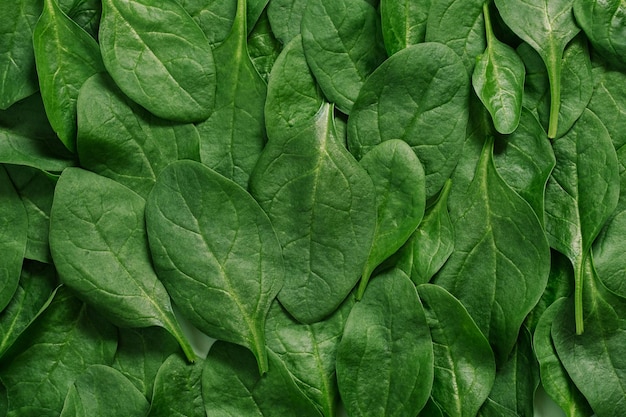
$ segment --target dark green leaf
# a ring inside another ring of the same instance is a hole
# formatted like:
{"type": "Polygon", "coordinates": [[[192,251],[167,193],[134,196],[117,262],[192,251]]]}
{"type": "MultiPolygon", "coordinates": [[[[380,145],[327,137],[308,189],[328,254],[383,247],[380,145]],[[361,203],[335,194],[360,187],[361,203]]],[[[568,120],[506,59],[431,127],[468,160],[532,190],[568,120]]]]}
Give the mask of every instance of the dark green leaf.
{"type": "Polygon", "coordinates": [[[77,292],[81,297],[104,313],[117,324],[126,327],[138,327],[161,326],[168,330],[179,342],[189,360],[194,360],[195,356],[173,313],[169,296],[154,271],[150,257],[144,221],[144,200],[129,189],[114,181],[82,169],[71,168],[65,170],[58,181],[50,218],[50,246],[54,262],[62,282],[77,292]]]}
{"type": "Polygon", "coordinates": [[[593,246],[594,264],[598,274],[604,285],[610,290],[621,296],[626,297],[626,258],[623,256],[626,251],[624,239],[626,235],[626,211],[621,211],[614,216],[608,223],[594,242],[593,246]]]}
{"type": "Polygon", "coordinates": [[[304,395],[297,386],[282,363],[273,352],[268,351],[269,368],[265,376],[260,376],[253,356],[242,347],[224,342],[218,341],[212,347],[206,360],[202,376],[202,391],[207,417],[320,417],[318,410],[304,395]]]}
{"type": "Polygon", "coordinates": [[[401,416],[412,417],[426,405],[433,382],[433,345],[423,309],[414,285],[405,275],[395,269],[372,279],[361,301],[355,304],[348,317],[343,335],[337,351],[337,375],[339,390],[349,415],[353,417],[401,416]]]}
{"type": "Polygon", "coordinates": [[[265,10],[254,27],[250,29],[250,33],[248,37],[248,49],[250,57],[257,71],[266,83],[268,82],[270,73],[275,62],[281,51],[282,45],[274,36],[269,23],[265,10]]]}
{"type": "Polygon", "coordinates": [[[566,46],[580,30],[575,21],[572,10],[573,0],[552,0],[548,2],[544,0],[494,0],[503,20],[513,31],[517,35],[539,53],[547,69],[550,87],[550,95],[551,99],[548,133],[549,138],[557,137],[559,117],[561,86],[561,72],[563,52],[566,46]]]}
{"type": "Polygon", "coordinates": [[[424,167],[426,175],[426,195],[429,199],[437,194],[455,167],[460,156],[467,123],[469,82],[460,59],[449,47],[436,43],[427,43],[408,47],[390,57],[368,78],[360,92],[348,122],[348,142],[350,150],[359,160],[374,146],[385,140],[402,139],[412,147],[424,167]],[[417,73],[414,68],[420,68],[417,73]]]}
{"type": "Polygon", "coordinates": [[[429,11],[432,0],[413,1],[411,0],[382,0],[380,3],[380,8],[382,32],[385,45],[387,52],[390,56],[408,46],[423,42],[425,41],[426,25],[429,11]]]}
{"type": "Polygon", "coordinates": [[[307,323],[319,321],[334,311],[348,295],[360,277],[367,259],[375,229],[376,213],[373,184],[366,171],[355,161],[335,135],[331,105],[325,104],[309,125],[294,136],[283,136],[268,143],[251,178],[250,191],[270,217],[282,246],[285,260],[286,276],[285,284],[278,297],[283,306],[298,320],[307,323]]]}
{"type": "Polygon", "coordinates": [[[289,43],[293,38],[300,34],[302,18],[307,5],[307,0],[271,0],[268,5],[267,12],[272,29],[276,37],[285,45],[289,43]]]}
{"type": "Polygon", "coordinates": [[[237,8],[237,1],[233,0],[180,0],[179,3],[194,20],[206,35],[207,39],[212,46],[216,46],[225,40],[230,31],[234,21],[237,8]]]}
{"type": "Polygon", "coordinates": [[[457,218],[453,218],[456,238],[454,251],[435,279],[435,283],[441,285],[461,301],[491,344],[499,364],[505,362],[515,343],[523,320],[538,301],[547,283],[550,264],[549,246],[540,223],[531,206],[506,184],[498,174],[493,163],[492,153],[493,139],[489,139],[483,148],[477,169],[469,188],[459,204],[462,208],[457,218]]]}
{"type": "Polygon", "coordinates": [[[213,110],[215,85],[215,66],[210,45],[203,32],[178,2],[163,0],[104,0],[102,20],[99,34],[103,60],[108,72],[125,94],[157,116],[183,122],[194,122],[207,119],[213,110]],[[170,32],[168,28],[175,28],[175,33],[170,32]]]}
{"type": "Polygon", "coordinates": [[[309,0],[302,18],[301,26],[304,51],[309,65],[322,90],[330,102],[335,103],[338,109],[349,115],[365,80],[382,62],[386,56],[377,21],[378,17],[375,9],[365,1],[345,0],[309,0]]]}
{"type": "Polygon", "coordinates": [[[574,266],[576,299],[576,325],[578,334],[583,332],[582,294],[583,290],[582,277],[584,260],[588,254],[593,241],[617,205],[619,194],[619,177],[617,157],[607,131],[600,120],[590,111],[586,110],[570,131],[564,136],[552,142],[556,160],[556,165],[546,187],[546,230],[551,246],[567,256],[574,266]]]}
{"type": "Polygon", "coordinates": [[[59,5],[66,15],[68,16],[95,39],[97,39],[102,9],[101,0],[58,0],[59,5]]]}
{"type": "Polygon", "coordinates": [[[247,188],[250,174],[257,161],[265,143],[265,131],[263,110],[266,96],[266,85],[258,73],[248,55],[246,21],[246,0],[238,0],[237,14],[230,33],[224,42],[214,50],[217,67],[217,84],[215,108],[210,118],[198,126],[201,138],[200,151],[202,162],[219,173],[231,179],[244,188],[247,188]]]}
{"type": "Polygon", "coordinates": [[[180,310],[196,327],[213,337],[247,347],[256,355],[261,373],[267,370],[264,328],[266,316],[271,304],[282,285],[284,273],[281,249],[269,219],[250,195],[238,185],[199,163],[191,161],[180,161],[171,164],[163,171],[149,197],[146,209],[146,219],[150,244],[155,265],[160,277],[180,310]]]}
{"type": "Polygon", "coordinates": [[[475,416],[481,405],[490,393],[496,373],[494,355],[488,342],[460,302],[444,289],[436,285],[426,284],[418,286],[418,292],[423,304],[433,343],[434,361],[434,381],[431,396],[448,416],[475,416]]]}
{"type": "Polygon", "coordinates": [[[197,129],[191,124],[178,124],[158,118],[133,102],[122,93],[109,77],[104,74],[98,74],[86,81],[80,93],[78,101],[78,153],[82,167],[112,179],[126,186],[145,198],[152,188],[159,174],[170,162],[180,159],[190,159],[199,160],[199,139],[197,129]]]}
{"type": "Polygon", "coordinates": [[[99,48],[95,40],[62,12],[55,0],[44,0],[44,7],[43,12],[34,30],[33,39],[35,50],[35,55],[42,97],[46,112],[51,125],[63,143],[70,151],[74,152],[76,148],[76,102],[80,88],[85,81],[93,75],[104,70],[99,48]],[[72,45],[71,50],[67,45],[72,45]]]}

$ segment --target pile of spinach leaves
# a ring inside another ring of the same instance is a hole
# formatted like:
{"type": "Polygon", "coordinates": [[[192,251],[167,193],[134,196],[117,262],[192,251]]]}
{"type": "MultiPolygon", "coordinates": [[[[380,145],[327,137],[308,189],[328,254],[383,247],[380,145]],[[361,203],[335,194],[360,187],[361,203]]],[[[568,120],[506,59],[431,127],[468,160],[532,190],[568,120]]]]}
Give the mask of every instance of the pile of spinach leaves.
{"type": "Polygon", "coordinates": [[[51,416],[264,416],[333,417],[345,412],[350,416],[532,416],[534,395],[539,383],[569,417],[626,415],[626,244],[626,94],[626,2],[618,0],[15,0],[0,3],[0,417],[51,416]],[[216,340],[207,352],[201,348],[206,336],[216,340]]]}

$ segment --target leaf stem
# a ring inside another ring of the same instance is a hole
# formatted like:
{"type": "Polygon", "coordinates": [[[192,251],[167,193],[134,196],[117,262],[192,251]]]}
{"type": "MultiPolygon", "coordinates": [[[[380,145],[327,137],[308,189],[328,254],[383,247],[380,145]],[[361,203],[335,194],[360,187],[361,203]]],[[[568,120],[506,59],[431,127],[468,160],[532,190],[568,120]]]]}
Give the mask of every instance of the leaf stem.
{"type": "Polygon", "coordinates": [[[585,255],[577,257],[576,263],[574,268],[575,280],[574,297],[575,307],[575,320],[576,334],[580,335],[584,332],[583,307],[583,285],[584,267],[585,255]]]}
{"type": "Polygon", "coordinates": [[[491,46],[494,35],[493,30],[490,19],[489,3],[488,1],[483,4],[483,12],[485,27],[487,46],[488,49],[491,46]]]}
{"type": "Polygon", "coordinates": [[[177,341],[182,349],[185,356],[190,363],[195,363],[197,356],[187,337],[185,335],[182,329],[178,323],[174,321],[169,320],[167,316],[165,326],[166,328],[172,335],[177,341]]]}
{"type": "Polygon", "coordinates": [[[546,62],[547,66],[550,89],[550,110],[548,132],[548,138],[553,139],[556,137],[558,128],[558,121],[560,108],[561,78],[561,55],[553,56],[553,61],[551,65],[546,62]]]}

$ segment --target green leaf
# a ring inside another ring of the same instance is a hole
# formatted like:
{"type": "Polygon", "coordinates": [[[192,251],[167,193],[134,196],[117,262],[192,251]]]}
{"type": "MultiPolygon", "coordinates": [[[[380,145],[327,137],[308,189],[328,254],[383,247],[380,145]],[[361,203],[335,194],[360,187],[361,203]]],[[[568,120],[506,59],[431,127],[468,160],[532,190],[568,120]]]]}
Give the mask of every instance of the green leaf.
{"type": "Polygon", "coordinates": [[[159,174],[170,162],[180,159],[190,159],[199,160],[199,137],[196,128],[191,124],[179,124],[161,119],[153,115],[126,97],[106,74],[98,74],[86,81],[79,95],[78,102],[78,134],[77,149],[82,167],[123,184],[146,199],[159,174]]]}
{"type": "Polygon", "coordinates": [[[362,297],[369,279],[375,268],[400,248],[408,240],[422,220],[425,209],[425,174],[421,163],[409,145],[401,140],[388,140],[380,143],[361,159],[360,164],[368,173],[373,182],[376,196],[377,218],[375,235],[356,296],[358,300],[362,297]]]}
{"type": "Polygon", "coordinates": [[[307,6],[307,0],[271,0],[267,8],[267,12],[273,33],[285,46],[295,37],[301,33],[301,27],[302,17],[307,6]]]}
{"type": "Polygon", "coordinates": [[[33,36],[33,29],[42,12],[43,0],[19,0],[10,2],[5,2],[0,5],[0,52],[0,109],[4,110],[20,100],[34,94],[39,88],[34,57],[33,36]]]}
{"type": "Polygon", "coordinates": [[[276,354],[303,393],[313,402],[323,416],[330,417],[337,415],[337,407],[339,400],[339,394],[336,379],[335,370],[337,347],[343,333],[345,322],[350,311],[354,304],[354,297],[348,297],[338,310],[324,320],[313,324],[301,324],[294,319],[276,301],[269,310],[266,326],[268,348],[276,354]]]}
{"type": "Polygon", "coordinates": [[[156,116],[182,122],[198,122],[208,118],[213,108],[216,79],[216,71],[211,48],[203,32],[178,2],[163,0],[104,0],[102,20],[99,33],[102,57],[107,70],[123,92],[156,116]],[[175,34],[169,28],[175,28],[175,34]]]}
{"type": "Polygon", "coordinates": [[[603,284],[611,291],[621,296],[626,298],[626,283],[624,279],[626,275],[626,259],[622,256],[625,252],[624,240],[623,238],[626,234],[626,211],[621,211],[615,214],[605,226],[593,243],[593,248],[594,264],[598,274],[603,284]]]}
{"type": "Polygon", "coordinates": [[[256,368],[254,357],[242,347],[224,342],[217,341],[211,348],[205,362],[202,378],[202,395],[204,400],[207,417],[317,417],[321,416],[315,406],[304,395],[299,389],[277,356],[273,352],[268,351],[269,368],[265,376],[260,376],[256,368]]]}
{"type": "Polygon", "coordinates": [[[159,369],[155,379],[151,408],[148,417],[206,417],[205,409],[201,391],[202,372],[204,365],[204,360],[199,360],[192,364],[187,363],[180,355],[172,354],[159,369]]]}
{"type": "Polygon", "coordinates": [[[434,380],[431,394],[434,401],[450,416],[475,416],[481,405],[490,393],[496,372],[494,355],[488,342],[460,302],[444,289],[436,285],[426,284],[417,287],[420,298],[423,304],[433,343],[434,361],[434,380]]]}
{"type": "Polygon", "coordinates": [[[389,56],[411,45],[424,42],[425,38],[427,18],[432,1],[430,0],[417,1],[405,0],[400,1],[394,0],[381,0],[380,7],[382,33],[386,49],[389,56]]]}
{"type": "Polygon", "coordinates": [[[452,253],[454,248],[454,231],[447,207],[448,197],[451,187],[451,181],[447,181],[436,201],[426,212],[420,224],[404,246],[397,253],[398,258],[396,266],[401,269],[411,278],[415,285],[427,283],[440,269],[452,253]]]}
{"type": "Polygon", "coordinates": [[[0,110],[0,163],[30,166],[46,171],[59,172],[65,168],[76,164],[74,157],[59,140],[50,125],[46,116],[40,94],[34,94],[28,98],[16,103],[7,110],[0,110]]]}
{"type": "Polygon", "coordinates": [[[104,67],[98,45],[94,39],[63,13],[55,0],[44,0],[44,7],[42,15],[34,29],[33,38],[36,63],[39,76],[39,82],[43,101],[50,124],[68,150],[75,152],[76,146],[76,102],[80,88],[85,81],[94,74],[104,71],[104,67]],[[67,45],[72,45],[71,50],[67,45]]]}
{"type": "Polygon", "coordinates": [[[168,330],[178,341],[191,362],[195,356],[174,315],[168,294],[154,271],[150,257],[144,221],[144,200],[129,189],[112,180],[78,168],[65,169],[58,181],[50,218],[50,246],[53,259],[61,281],[78,293],[80,297],[98,309],[117,324],[126,327],[138,327],[159,326],[168,330]]]}
{"type": "Polygon", "coordinates": [[[112,366],[127,378],[144,397],[151,399],[156,375],[162,365],[167,358],[178,350],[178,346],[175,340],[162,327],[148,327],[137,329],[125,328],[119,329],[118,347],[112,366]]]}
{"type": "Polygon", "coordinates": [[[0,314],[0,359],[18,338],[47,307],[55,294],[56,276],[54,268],[51,266],[34,262],[25,262],[17,289],[8,305],[0,314]]]}
{"type": "Polygon", "coordinates": [[[25,258],[47,263],[52,263],[49,247],[49,219],[53,198],[54,191],[56,184],[56,179],[45,173],[37,169],[26,166],[5,165],[5,167],[21,199],[25,209],[28,220],[27,243],[25,254],[25,258]]]}
{"type": "Polygon", "coordinates": [[[427,402],[433,382],[433,346],[425,315],[415,287],[409,278],[395,270],[372,278],[361,301],[355,304],[348,317],[343,335],[337,351],[337,378],[341,397],[350,416],[414,416],[427,402]]]}
{"type": "Polygon", "coordinates": [[[102,9],[102,5],[100,0],[58,0],[59,6],[64,13],[95,39],[97,39],[102,9]]]}
{"type": "Polygon", "coordinates": [[[84,373],[79,376],[68,391],[60,417],[86,417],[93,416],[106,417],[129,416],[145,416],[150,409],[150,405],[138,389],[116,369],[103,365],[92,365],[86,369],[84,373]]]}
{"type": "Polygon", "coordinates": [[[461,153],[468,117],[468,105],[469,81],[460,59],[449,47],[436,43],[427,43],[408,47],[390,57],[368,78],[360,92],[348,121],[348,143],[350,151],[359,159],[380,142],[392,139],[402,139],[412,147],[424,167],[426,175],[426,197],[430,198],[436,195],[449,177],[457,163],[461,153]],[[420,69],[417,73],[414,68],[420,69]]]}
{"type": "Polygon", "coordinates": [[[4,166],[0,166],[0,209],[0,251],[1,255],[0,260],[0,312],[7,306],[17,288],[27,243],[28,219],[24,206],[4,166]]]}
{"type": "Polygon", "coordinates": [[[116,328],[100,317],[71,295],[69,289],[61,287],[57,292],[55,297],[47,309],[28,329],[16,343],[0,368],[0,378],[6,387],[9,400],[9,406],[7,417],[35,416],[39,417],[58,416],[61,411],[66,394],[75,379],[85,371],[91,364],[109,364],[113,360],[116,344],[116,328]]]}
{"type": "Polygon", "coordinates": [[[587,401],[573,382],[558,358],[551,334],[551,328],[557,316],[567,302],[567,298],[560,298],[547,308],[540,318],[534,333],[533,344],[535,354],[540,367],[541,382],[547,394],[555,401],[568,417],[587,417],[594,414],[587,401]]]}
{"type": "Polygon", "coordinates": [[[484,0],[441,0],[431,1],[426,26],[425,41],[442,43],[448,46],[461,58],[467,72],[471,75],[477,56],[485,51],[486,41],[484,28],[483,9],[484,0]]]}
{"type": "Polygon", "coordinates": [[[302,19],[301,27],[304,51],[311,70],[328,100],[336,105],[343,113],[350,114],[355,101],[365,80],[382,62],[386,57],[383,42],[377,24],[378,17],[375,8],[365,1],[343,0],[312,0],[307,3],[302,19]]]}
{"type": "Polygon", "coordinates": [[[462,208],[457,217],[453,219],[456,238],[455,250],[435,278],[434,283],[441,285],[461,301],[492,346],[498,364],[504,363],[514,346],[523,320],[537,302],[546,286],[550,265],[550,250],[541,225],[531,206],[506,184],[498,174],[493,163],[492,153],[493,139],[489,137],[483,148],[476,172],[470,185],[459,204],[462,208]]]}
{"type": "Polygon", "coordinates": [[[266,85],[254,66],[248,54],[246,22],[246,0],[238,0],[237,14],[230,33],[224,42],[214,50],[217,74],[217,84],[215,109],[208,120],[198,126],[201,140],[200,147],[201,161],[212,169],[234,181],[242,187],[247,188],[250,174],[254,167],[265,144],[264,107],[266,92],[266,85]]]}
{"type": "Polygon", "coordinates": [[[501,134],[510,134],[516,130],[521,116],[525,73],[524,64],[513,48],[499,41],[493,32],[489,15],[489,8],[488,3],[484,3],[483,8],[486,30],[487,47],[483,53],[477,57],[476,63],[472,75],[472,83],[476,93],[492,116],[495,129],[501,134]]]}
{"type": "Polygon", "coordinates": [[[557,137],[559,117],[561,86],[561,73],[563,52],[566,46],[580,30],[574,19],[572,8],[574,0],[553,0],[549,2],[542,0],[494,0],[502,18],[508,27],[518,36],[539,53],[548,71],[551,101],[548,133],[548,137],[553,138],[557,137]]]}
{"type": "Polygon", "coordinates": [[[593,0],[573,0],[573,9],[576,20],[596,50],[612,63],[622,67],[622,69],[626,68],[626,30],[624,26],[624,19],[626,19],[626,4],[621,0],[607,0],[603,1],[593,0]]]}
{"type": "Polygon", "coordinates": [[[237,2],[233,0],[180,0],[179,3],[193,19],[202,30],[210,44],[214,47],[218,45],[225,40],[231,29],[236,14],[237,6],[237,2]]]}
{"type": "Polygon", "coordinates": [[[583,266],[583,281],[585,289],[582,301],[582,307],[585,311],[584,324],[585,332],[579,335],[574,325],[576,312],[575,301],[571,298],[561,305],[552,324],[551,334],[558,356],[569,375],[588,401],[596,416],[603,417],[622,415],[626,412],[626,365],[624,361],[623,348],[626,343],[626,300],[613,294],[603,286],[594,269],[592,256],[588,256],[583,266]]]}
{"type": "Polygon", "coordinates": [[[179,161],[171,164],[163,171],[149,197],[146,209],[146,220],[153,259],[159,276],[183,314],[197,327],[210,336],[250,348],[257,358],[260,372],[264,374],[268,366],[265,345],[265,319],[271,304],[282,285],[284,273],[281,249],[269,219],[250,195],[238,185],[199,163],[191,161],[179,161]]]}
{"type": "Polygon", "coordinates": [[[306,323],[319,321],[334,311],[348,295],[359,279],[368,256],[375,229],[376,213],[373,184],[366,171],[355,161],[335,135],[331,105],[325,104],[309,126],[293,136],[284,136],[268,143],[251,178],[250,189],[252,194],[267,213],[275,229],[282,246],[285,263],[285,284],[278,296],[281,303],[297,320],[306,323]]]}
{"type": "Polygon", "coordinates": [[[277,40],[271,30],[265,9],[254,27],[249,29],[248,44],[248,49],[250,57],[257,71],[264,81],[268,83],[270,73],[276,60],[280,53],[283,45],[277,40]]]}
{"type": "Polygon", "coordinates": [[[617,205],[619,194],[619,177],[617,157],[607,131],[600,120],[591,112],[586,110],[570,131],[564,136],[552,142],[556,160],[556,165],[548,182],[546,190],[546,230],[551,246],[567,256],[573,264],[575,273],[576,327],[579,334],[584,331],[582,306],[583,288],[583,265],[591,247],[593,241],[617,205]]]}
{"type": "Polygon", "coordinates": [[[265,106],[265,119],[267,134],[270,141],[276,140],[283,136],[293,136],[306,127],[315,116],[322,106],[324,99],[308,66],[304,53],[301,35],[296,35],[284,48],[275,63],[270,75],[265,106]]]}

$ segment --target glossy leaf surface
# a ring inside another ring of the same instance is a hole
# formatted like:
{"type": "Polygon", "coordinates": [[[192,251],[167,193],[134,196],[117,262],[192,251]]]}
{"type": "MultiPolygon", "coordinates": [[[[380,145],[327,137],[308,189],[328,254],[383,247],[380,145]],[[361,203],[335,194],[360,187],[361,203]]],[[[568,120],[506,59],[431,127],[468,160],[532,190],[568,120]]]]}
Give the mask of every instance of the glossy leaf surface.
{"type": "Polygon", "coordinates": [[[577,23],[579,24],[595,48],[610,61],[625,68],[626,66],[626,29],[624,23],[626,16],[626,4],[622,1],[617,0],[601,1],[596,0],[590,1],[575,0],[573,8],[577,23]]]}
{"type": "Polygon", "coordinates": [[[206,415],[201,389],[202,373],[205,361],[199,360],[192,364],[188,363],[184,358],[176,353],[167,358],[159,369],[155,380],[149,417],[205,417],[206,415]]]}

